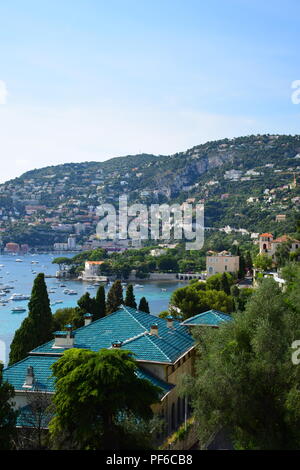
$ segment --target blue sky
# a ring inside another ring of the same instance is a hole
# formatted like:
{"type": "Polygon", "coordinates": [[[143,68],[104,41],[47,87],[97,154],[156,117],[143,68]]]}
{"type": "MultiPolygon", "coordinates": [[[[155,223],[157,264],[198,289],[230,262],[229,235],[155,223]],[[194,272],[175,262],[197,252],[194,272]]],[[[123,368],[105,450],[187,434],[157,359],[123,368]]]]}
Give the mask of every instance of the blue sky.
{"type": "Polygon", "coordinates": [[[300,105],[291,103],[292,82],[300,79],[300,2],[296,0],[264,0],[212,0],[208,2],[192,0],[59,0],[11,0],[0,4],[0,143],[1,167],[0,182],[16,176],[29,169],[72,161],[104,160],[116,156],[139,153],[170,154],[213,139],[258,133],[300,133],[300,105]]]}

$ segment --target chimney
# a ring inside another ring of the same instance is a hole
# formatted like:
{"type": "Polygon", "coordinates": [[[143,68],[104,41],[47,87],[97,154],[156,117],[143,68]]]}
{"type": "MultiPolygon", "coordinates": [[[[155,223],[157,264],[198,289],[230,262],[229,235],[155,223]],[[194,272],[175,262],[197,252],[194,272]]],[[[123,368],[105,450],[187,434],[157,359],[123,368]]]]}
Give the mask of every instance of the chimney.
{"type": "Polygon", "coordinates": [[[116,340],[117,341],[113,341],[111,344],[113,349],[120,348],[122,345],[122,341],[116,340]]]}
{"type": "Polygon", "coordinates": [[[92,323],[93,317],[94,316],[90,313],[86,313],[84,316],[84,326],[87,326],[92,323]]]}
{"type": "Polygon", "coordinates": [[[72,332],[73,326],[69,324],[65,326],[66,330],[67,331],[58,331],[54,333],[54,337],[55,339],[54,343],[53,348],[70,348],[74,347],[74,335],[73,330],[72,332]]]}
{"type": "Polygon", "coordinates": [[[31,388],[33,385],[35,380],[34,371],[32,366],[29,366],[27,369],[26,377],[25,378],[25,382],[23,386],[24,387],[31,388]]]}
{"type": "Polygon", "coordinates": [[[168,316],[167,319],[167,327],[169,328],[173,328],[174,326],[173,318],[172,316],[168,316]]]}
{"type": "Polygon", "coordinates": [[[152,324],[150,328],[150,335],[154,335],[158,336],[158,327],[157,323],[153,324],[152,324]]]}

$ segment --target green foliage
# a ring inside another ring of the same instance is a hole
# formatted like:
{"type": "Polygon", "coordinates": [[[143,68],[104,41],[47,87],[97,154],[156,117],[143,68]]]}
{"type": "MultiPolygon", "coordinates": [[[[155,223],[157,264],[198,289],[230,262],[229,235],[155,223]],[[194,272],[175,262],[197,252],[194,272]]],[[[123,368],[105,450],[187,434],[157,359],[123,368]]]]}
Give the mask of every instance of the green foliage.
{"type": "Polygon", "coordinates": [[[215,275],[208,279],[205,290],[204,287],[205,283],[192,283],[187,286],[178,289],[172,293],[170,301],[171,305],[178,308],[183,315],[183,318],[186,319],[197,314],[204,312],[211,309],[219,310],[229,314],[233,309],[233,298],[222,290],[211,289],[211,286],[216,286],[220,289],[221,283],[222,275],[215,275]],[[210,283],[208,281],[212,279],[210,283]]]}
{"type": "Polygon", "coordinates": [[[98,288],[95,299],[95,303],[94,320],[96,320],[105,316],[106,314],[106,308],[105,293],[105,289],[103,285],[102,285],[98,288]]]}
{"type": "Polygon", "coordinates": [[[137,365],[130,352],[121,349],[113,350],[102,349],[98,352],[76,349],[71,349],[64,354],[52,367],[55,382],[56,392],[53,400],[56,408],[56,415],[52,420],[49,427],[54,447],[60,448],[93,450],[97,449],[114,450],[127,448],[134,444],[132,437],[133,431],[128,425],[128,420],[131,420],[131,427],[142,420],[148,421],[153,415],[151,405],[159,400],[159,389],[155,387],[147,380],[139,379],[136,374],[137,365]]]}
{"type": "MultiPolygon", "coordinates": [[[[290,284],[287,293],[282,293],[273,279],[264,279],[260,287],[251,296],[243,313],[235,314],[234,321],[223,325],[217,330],[199,328],[196,334],[199,352],[196,367],[196,376],[193,387],[189,384],[189,390],[192,394],[196,421],[200,423],[198,431],[201,446],[204,447],[209,437],[216,431],[223,427],[230,434],[236,448],[241,449],[298,449],[300,444],[299,369],[291,361],[291,343],[300,337],[299,285],[290,284]]],[[[300,270],[298,266],[293,278],[300,279],[300,270]]]]}
{"type": "Polygon", "coordinates": [[[4,382],[2,374],[3,368],[3,364],[0,363],[0,450],[10,450],[12,447],[12,442],[15,435],[15,426],[16,424],[17,412],[13,409],[12,402],[15,394],[14,389],[8,382],[4,382]]]}
{"type": "Polygon", "coordinates": [[[74,325],[75,328],[83,327],[84,321],[79,307],[70,307],[66,308],[58,309],[53,316],[53,331],[61,331],[65,329],[65,325],[70,324],[74,325]]]}
{"type": "Polygon", "coordinates": [[[135,302],[135,297],[132,284],[129,284],[127,287],[126,291],[126,295],[124,303],[126,306],[131,307],[136,309],[137,307],[136,300],[135,302]]]}
{"type": "Polygon", "coordinates": [[[286,243],[279,244],[276,249],[275,254],[276,263],[278,267],[282,267],[289,262],[290,258],[290,251],[292,244],[289,242],[284,242],[286,243]]]}
{"type": "Polygon", "coordinates": [[[140,300],[139,304],[138,309],[139,310],[146,313],[150,313],[149,305],[145,297],[142,297],[140,300]]]}
{"type": "Polygon", "coordinates": [[[271,269],[272,265],[272,259],[266,254],[259,254],[255,257],[254,264],[255,268],[264,271],[271,269]]]}
{"type": "Polygon", "coordinates": [[[122,303],[123,305],[123,294],[122,285],[120,280],[116,280],[113,284],[108,293],[107,297],[106,310],[106,314],[109,314],[117,310],[122,303]]]}
{"type": "Polygon", "coordinates": [[[46,285],[44,278],[44,273],[39,273],[34,281],[30,300],[28,304],[29,312],[27,317],[23,321],[19,329],[15,333],[11,346],[9,360],[10,365],[25,358],[29,351],[51,339],[53,328],[52,314],[46,285]]]}

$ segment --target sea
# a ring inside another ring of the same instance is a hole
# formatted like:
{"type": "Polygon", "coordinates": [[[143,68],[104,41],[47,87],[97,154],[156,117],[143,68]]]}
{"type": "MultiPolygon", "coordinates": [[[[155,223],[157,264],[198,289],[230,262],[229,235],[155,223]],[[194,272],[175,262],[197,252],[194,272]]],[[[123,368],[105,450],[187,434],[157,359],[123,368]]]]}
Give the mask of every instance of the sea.
{"type": "MultiPolygon", "coordinates": [[[[38,273],[42,272],[46,275],[54,277],[45,278],[51,306],[52,313],[61,308],[69,307],[73,307],[77,305],[77,301],[85,292],[89,292],[92,297],[96,294],[97,286],[94,286],[90,283],[73,280],[64,280],[55,278],[56,271],[58,270],[58,265],[51,263],[60,254],[32,254],[20,255],[4,254],[0,255],[0,290],[7,286],[13,287],[6,295],[0,297],[0,360],[7,365],[10,345],[15,333],[28,313],[28,300],[9,300],[13,294],[30,295],[32,290],[33,282],[38,273]],[[27,310],[23,312],[12,312],[13,307],[22,307],[27,310]],[[69,295],[63,292],[66,288],[77,292],[73,295],[69,295]],[[8,302],[1,305],[3,300],[8,302]]],[[[140,302],[141,297],[145,296],[149,304],[150,312],[155,315],[168,308],[170,297],[173,291],[179,287],[182,287],[185,283],[177,281],[167,282],[139,281],[134,284],[134,292],[137,304],[140,302]]],[[[75,253],[69,252],[66,256],[72,257],[75,253]]],[[[106,294],[111,286],[105,285],[106,294]]]]}

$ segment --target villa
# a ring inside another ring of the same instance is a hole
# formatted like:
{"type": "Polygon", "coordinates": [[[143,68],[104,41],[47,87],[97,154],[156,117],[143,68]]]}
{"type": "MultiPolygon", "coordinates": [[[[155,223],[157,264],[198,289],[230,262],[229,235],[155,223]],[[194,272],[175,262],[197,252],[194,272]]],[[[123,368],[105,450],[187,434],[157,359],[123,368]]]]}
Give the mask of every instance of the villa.
{"type": "MultiPolygon", "coordinates": [[[[60,358],[66,349],[75,348],[82,348],[94,351],[98,351],[103,348],[111,349],[118,348],[131,351],[135,356],[138,366],[137,375],[148,380],[155,385],[160,387],[161,391],[159,404],[153,405],[153,411],[165,421],[165,432],[161,439],[176,430],[179,425],[187,419],[189,412],[188,400],[179,396],[177,386],[179,378],[182,374],[193,374],[195,354],[195,342],[190,329],[196,326],[218,328],[221,324],[232,320],[231,316],[214,310],[203,313],[190,318],[186,322],[181,322],[170,317],[163,319],[123,305],[117,311],[96,321],[92,321],[92,314],[85,314],[85,326],[74,330],[71,325],[67,325],[66,330],[55,332],[52,340],[31,351],[25,359],[3,370],[3,378],[15,387],[15,406],[20,412],[17,423],[19,427],[26,428],[30,427],[28,420],[28,392],[42,392],[51,396],[55,392],[53,379],[51,375],[51,365],[60,358]]],[[[43,426],[47,428],[47,421],[43,426]]]]}

